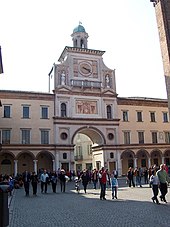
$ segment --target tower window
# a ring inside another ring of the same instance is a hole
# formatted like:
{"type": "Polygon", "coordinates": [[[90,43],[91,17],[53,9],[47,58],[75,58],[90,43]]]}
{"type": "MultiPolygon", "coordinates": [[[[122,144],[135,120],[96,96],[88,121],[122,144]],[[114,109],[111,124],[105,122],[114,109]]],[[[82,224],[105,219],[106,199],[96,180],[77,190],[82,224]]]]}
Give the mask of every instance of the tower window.
{"type": "Polygon", "coordinates": [[[61,105],[61,117],[66,117],[67,116],[66,109],[66,105],[67,104],[63,103],[61,105]]]}
{"type": "Polygon", "coordinates": [[[67,153],[63,153],[63,159],[67,159],[67,153]]]}
{"type": "Polygon", "coordinates": [[[107,105],[106,110],[107,108],[107,119],[112,119],[112,112],[111,105],[107,105]]]}

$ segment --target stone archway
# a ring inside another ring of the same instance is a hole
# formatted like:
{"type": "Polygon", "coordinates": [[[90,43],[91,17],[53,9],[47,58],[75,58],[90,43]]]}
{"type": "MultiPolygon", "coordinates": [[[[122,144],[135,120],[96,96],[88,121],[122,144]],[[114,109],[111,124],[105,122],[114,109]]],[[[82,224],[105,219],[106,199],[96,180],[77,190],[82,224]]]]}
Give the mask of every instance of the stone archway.
{"type": "Polygon", "coordinates": [[[162,162],[162,154],[160,150],[156,149],[152,151],[151,154],[151,166],[156,165],[158,168],[162,162]]]}
{"type": "Polygon", "coordinates": [[[44,169],[46,169],[48,171],[53,171],[53,160],[55,159],[51,153],[47,151],[41,151],[41,152],[37,154],[36,158],[37,162],[37,167],[38,173],[44,169]]]}
{"type": "Polygon", "coordinates": [[[18,164],[17,168],[18,166],[18,171],[16,171],[20,174],[21,174],[25,171],[28,170],[26,171],[33,172],[34,170],[33,159],[34,161],[35,157],[34,154],[29,151],[24,151],[22,152],[17,155],[18,164]]]}
{"type": "Polygon", "coordinates": [[[143,168],[147,167],[148,169],[148,161],[149,155],[147,151],[143,149],[142,149],[138,151],[136,155],[137,161],[137,167],[139,168],[143,168]]]}
{"type": "Polygon", "coordinates": [[[74,149],[74,153],[75,169],[76,171],[84,169],[92,170],[90,169],[94,168],[100,168],[102,164],[103,167],[104,165],[104,153],[101,148],[106,142],[105,138],[102,132],[96,128],[92,127],[82,127],[75,131],[75,132],[72,138],[72,143],[75,144],[74,149]],[[99,145],[100,147],[100,152],[99,149],[99,145]]]}
{"type": "Polygon", "coordinates": [[[135,168],[134,167],[134,161],[135,155],[133,151],[129,150],[125,150],[121,155],[122,165],[122,175],[126,175],[129,167],[135,168]]]}
{"type": "Polygon", "coordinates": [[[4,174],[13,175],[14,173],[14,155],[10,152],[2,152],[0,156],[0,173],[4,175],[4,174]]]}

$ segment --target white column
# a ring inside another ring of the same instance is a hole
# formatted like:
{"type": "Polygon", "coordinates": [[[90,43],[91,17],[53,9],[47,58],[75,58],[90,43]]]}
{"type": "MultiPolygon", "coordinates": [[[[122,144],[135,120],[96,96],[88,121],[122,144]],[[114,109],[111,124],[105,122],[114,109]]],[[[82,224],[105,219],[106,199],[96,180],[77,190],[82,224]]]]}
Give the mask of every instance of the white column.
{"type": "Polygon", "coordinates": [[[121,176],[122,174],[122,160],[120,158],[120,153],[121,152],[117,151],[117,158],[116,165],[116,169],[118,172],[118,176],[121,176]]]}
{"type": "Polygon", "coordinates": [[[53,164],[53,171],[57,170],[54,168],[56,168],[55,164],[55,160],[52,160],[53,164]]]}
{"type": "Polygon", "coordinates": [[[137,158],[134,158],[134,168],[138,167],[137,166],[137,158]]]}
{"type": "Polygon", "coordinates": [[[34,171],[37,175],[37,164],[38,160],[33,160],[34,166],[34,171]]]}
{"type": "Polygon", "coordinates": [[[151,166],[151,158],[148,158],[148,168],[152,167],[151,166]]]}
{"type": "Polygon", "coordinates": [[[74,170],[74,150],[70,152],[70,163],[69,170],[74,170]]]}
{"type": "Polygon", "coordinates": [[[58,169],[59,168],[60,168],[59,155],[59,151],[56,151],[55,154],[55,166],[56,172],[58,169]]]}
{"type": "Polygon", "coordinates": [[[166,157],[162,156],[162,164],[164,164],[165,158],[166,157]]]}
{"type": "Polygon", "coordinates": [[[18,160],[14,160],[14,176],[17,176],[18,170],[18,160]]]}

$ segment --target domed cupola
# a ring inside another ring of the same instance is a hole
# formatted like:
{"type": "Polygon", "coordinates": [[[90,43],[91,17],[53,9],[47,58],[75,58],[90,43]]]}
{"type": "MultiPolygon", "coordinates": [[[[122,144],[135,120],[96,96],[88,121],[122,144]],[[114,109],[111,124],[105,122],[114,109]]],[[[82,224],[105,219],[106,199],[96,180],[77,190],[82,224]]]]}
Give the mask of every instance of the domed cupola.
{"type": "Polygon", "coordinates": [[[80,21],[78,26],[74,28],[73,33],[71,36],[73,41],[73,47],[86,48],[87,48],[87,44],[88,40],[87,42],[88,37],[88,33],[86,33],[85,28],[80,24],[82,24],[80,21]]]}

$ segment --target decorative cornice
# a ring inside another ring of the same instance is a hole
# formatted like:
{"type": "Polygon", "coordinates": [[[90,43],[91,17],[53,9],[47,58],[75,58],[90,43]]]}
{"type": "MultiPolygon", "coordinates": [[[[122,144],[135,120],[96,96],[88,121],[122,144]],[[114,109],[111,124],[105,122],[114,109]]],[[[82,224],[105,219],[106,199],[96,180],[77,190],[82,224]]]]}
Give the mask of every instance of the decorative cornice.
{"type": "Polygon", "coordinates": [[[63,51],[58,60],[59,62],[63,62],[65,57],[68,52],[86,54],[88,54],[101,56],[106,52],[104,51],[96,50],[84,48],[72,47],[66,46],[63,51]]]}

